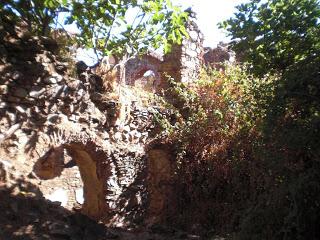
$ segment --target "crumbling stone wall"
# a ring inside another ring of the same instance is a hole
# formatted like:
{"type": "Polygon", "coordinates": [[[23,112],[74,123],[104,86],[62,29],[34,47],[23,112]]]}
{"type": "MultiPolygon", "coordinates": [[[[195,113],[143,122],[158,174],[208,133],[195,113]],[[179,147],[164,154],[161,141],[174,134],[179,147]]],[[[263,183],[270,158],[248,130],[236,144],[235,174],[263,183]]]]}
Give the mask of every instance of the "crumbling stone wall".
{"type": "Polygon", "coordinates": [[[163,61],[162,57],[157,55],[158,54],[151,53],[147,54],[140,57],[136,57],[132,59],[130,59],[126,62],[125,71],[125,83],[129,85],[135,85],[135,81],[143,77],[144,74],[148,71],[152,71],[154,74],[154,81],[150,84],[153,86],[154,90],[160,90],[163,79],[161,66],[163,61]]]}
{"type": "Polygon", "coordinates": [[[229,49],[228,50],[228,45],[221,42],[216,48],[208,48],[210,47],[205,48],[205,52],[203,56],[204,60],[204,64],[209,67],[219,70],[220,69],[224,70],[224,64],[227,63],[231,63],[235,61],[235,53],[229,49]]]}
{"type": "Polygon", "coordinates": [[[178,82],[190,83],[198,79],[202,63],[203,65],[203,35],[195,22],[195,15],[196,14],[192,13],[186,27],[190,38],[184,38],[181,46],[173,46],[172,52],[164,56],[164,62],[163,71],[168,73],[171,76],[178,82]]]}
{"type": "MultiPolygon", "coordinates": [[[[151,219],[161,220],[166,211],[168,194],[171,190],[164,190],[170,182],[171,168],[166,154],[155,152],[146,153],[145,146],[152,136],[154,113],[166,114],[156,106],[138,106],[136,99],[125,96],[127,110],[124,118],[119,121],[119,115],[115,114],[117,106],[114,101],[104,99],[104,87],[102,78],[84,67],[77,76],[70,76],[68,70],[70,63],[66,59],[56,56],[58,48],[56,42],[48,38],[33,37],[27,33],[11,34],[15,29],[8,31],[1,28],[0,53],[0,156],[14,166],[20,168],[21,173],[33,180],[45,197],[51,201],[57,201],[70,210],[80,208],[82,212],[91,217],[116,226],[125,226],[134,223],[142,223],[151,219]],[[77,191],[83,187],[83,201],[78,200],[77,191]]],[[[193,77],[187,72],[188,65],[193,74],[198,65],[201,51],[192,45],[193,40],[185,40],[186,47],[174,46],[171,54],[162,59],[151,54],[129,60],[126,66],[126,83],[131,86],[146,70],[152,70],[155,74],[154,88],[158,90],[166,86],[165,72],[175,77],[177,81],[183,81],[183,76],[193,77]],[[190,52],[186,46],[190,46],[194,50],[190,52]]],[[[193,38],[201,44],[201,37],[193,26],[193,38]]]]}
{"type": "Polygon", "coordinates": [[[186,26],[189,37],[184,39],[181,45],[173,45],[171,52],[163,56],[160,56],[155,53],[150,53],[140,57],[136,57],[128,61],[125,67],[126,75],[126,84],[133,85],[136,80],[140,78],[148,70],[155,72],[155,80],[153,84],[154,90],[158,91],[167,87],[167,75],[171,76],[175,81],[179,82],[190,83],[198,79],[201,68],[204,65],[217,69],[224,69],[224,62],[235,62],[235,53],[228,49],[228,45],[221,43],[215,48],[203,48],[203,35],[199,29],[195,21],[196,17],[194,13],[191,13],[190,19],[186,26]]]}
{"type": "Polygon", "coordinates": [[[167,87],[167,75],[171,76],[175,81],[189,83],[198,79],[202,63],[203,63],[203,35],[195,22],[193,13],[187,25],[187,31],[189,34],[189,38],[185,37],[181,45],[176,45],[172,46],[172,51],[162,57],[155,53],[149,53],[145,55],[131,59],[126,63],[125,70],[125,74],[126,84],[133,85],[136,80],[142,77],[142,76],[146,71],[151,70],[155,75],[155,80],[153,84],[155,92],[167,87]]]}
{"type": "Polygon", "coordinates": [[[101,78],[85,69],[79,77],[71,77],[67,72],[68,63],[64,59],[56,57],[55,52],[57,47],[54,41],[29,36],[22,38],[3,33],[5,36],[0,43],[2,53],[0,72],[0,156],[14,166],[27,178],[32,179],[46,198],[51,201],[56,201],[70,210],[79,209],[88,216],[116,226],[124,226],[136,223],[143,223],[147,212],[149,199],[153,192],[148,189],[147,178],[148,161],[144,147],[149,138],[153,127],[152,122],[154,112],[159,111],[156,106],[139,106],[134,99],[126,98],[126,104],[128,108],[127,117],[119,122],[112,120],[116,106],[112,101],[104,100],[101,78]],[[83,188],[83,200],[79,201],[77,192],[83,188]]]}
{"type": "MultiPolygon", "coordinates": [[[[89,169],[84,160],[78,161],[80,159],[88,159],[89,150],[80,151],[76,146],[80,144],[87,146],[89,138],[102,138],[89,130],[93,128],[102,128],[107,118],[94,104],[91,100],[89,83],[73,78],[66,74],[68,63],[55,55],[57,48],[56,42],[50,39],[33,37],[29,34],[20,34],[21,38],[4,31],[0,34],[5,37],[0,42],[2,52],[0,70],[0,97],[1,101],[0,108],[0,155],[8,160],[26,174],[38,179],[38,185],[48,199],[55,199],[55,192],[58,191],[63,199],[60,201],[63,206],[71,209],[76,202],[75,190],[85,185],[83,211],[93,217],[104,212],[101,208],[92,210],[97,200],[90,200],[90,186],[90,182],[97,182],[93,176],[89,175],[84,169],[89,169]],[[67,163],[64,153],[66,148],[65,144],[69,138],[67,132],[72,133],[75,142],[69,145],[69,150],[78,149],[70,154],[78,164],[78,169],[66,167],[67,163]],[[86,130],[90,131],[85,139],[81,137],[86,130]],[[62,174],[66,168],[67,174],[62,174]]],[[[108,172],[101,166],[97,164],[95,172],[108,172]]],[[[92,151],[96,154],[91,158],[95,160],[98,150],[92,151]]],[[[107,176],[98,179],[105,179],[107,176]]]]}
{"type": "Polygon", "coordinates": [[[149,205],[147,213],[147,220],[148,224],[164,221],[163,217],[165,216],[163,212],[169,213],[174,207],[174,202],[169,201],[173,199],[174,188],[173,184],[174,172],[174,163],[173,159],[172,154],[169,149],[167,149],[162,146],[153,146],[148,152],[148,188],[150,192],[149,205]]]}

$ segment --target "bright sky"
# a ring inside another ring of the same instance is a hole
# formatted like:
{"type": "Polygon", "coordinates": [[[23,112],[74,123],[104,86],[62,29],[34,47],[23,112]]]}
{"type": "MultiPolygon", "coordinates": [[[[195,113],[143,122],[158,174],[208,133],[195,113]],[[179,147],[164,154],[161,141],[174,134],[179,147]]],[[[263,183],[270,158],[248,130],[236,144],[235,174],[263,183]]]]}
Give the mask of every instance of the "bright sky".
{"type": "MultiPolygon", "coordinates": [[[[232,17],[234,12],[236,11],[235,6],[250,1],[248,0],[171,0],[175,4],[179,4],[185,9],[191,6],[193,10],[197,13],[197,23],[200,29],[204,35],[204,46],[215,47],[220,41],[227,42],[228,40],[223,30],[218,29],[217,24],[222,21],[232,17]]],[[[80,50],[77,55],[77,59],[85,61],[89,65],[93,65],[96,61],[91,57],[94,56],[93,51],[87,50],[80,50]]],[[[66,29],[75,32],[75,26],[65,26],[66,29]]]]}
{"type": "Polygon", "coordinates": [[[181,4],[185,8],[189,7],[191,6],[193,10],[197,13],[198,25],[203,34],[205,38],[204,43],[205,46],[215,47],[220,41],[227,41],[226,37],[222,30],[218,29],[217,24],[222,21],[232,17],[235,10],[235,6],[236,6],[242,3],[248,2],[248,0],[171,0],[176,4],[181,4]]]}

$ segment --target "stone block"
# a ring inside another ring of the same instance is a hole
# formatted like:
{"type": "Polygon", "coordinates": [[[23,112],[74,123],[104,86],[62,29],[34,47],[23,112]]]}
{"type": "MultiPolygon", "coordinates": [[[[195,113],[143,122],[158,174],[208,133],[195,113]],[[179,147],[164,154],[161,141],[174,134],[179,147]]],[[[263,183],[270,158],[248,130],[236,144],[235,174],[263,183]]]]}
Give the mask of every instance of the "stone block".
{"type": "Polygon", "coordinates": [[[45,78],[44,79],[44,83],[51,84],[55,84],[60,82],[64,79],[63,78],[62,76],[58,74],[54,74],[54,75],[49,76],[45,78]]]}
{"type": "Polygon", "coordinates": [[[9,89],[8,85],[0,85],[0,95],[3,95],[8,94],[9,90],[9,89]]]}
{"type": "Polygon", "coordinates": [[[46,89],[40,86],[33,86],[31,89],[30,93],[29,91],[29,96],[33,98],[38,98],[43,95],[46,90],[46,89]]]}
{"type": "Polygon", "coordinates": [[[13,93],[13,96],[20,98],[24,98],[28,96],[28,91],[26,89],[19,87],[20,88],[16,88],[13,93]]]}

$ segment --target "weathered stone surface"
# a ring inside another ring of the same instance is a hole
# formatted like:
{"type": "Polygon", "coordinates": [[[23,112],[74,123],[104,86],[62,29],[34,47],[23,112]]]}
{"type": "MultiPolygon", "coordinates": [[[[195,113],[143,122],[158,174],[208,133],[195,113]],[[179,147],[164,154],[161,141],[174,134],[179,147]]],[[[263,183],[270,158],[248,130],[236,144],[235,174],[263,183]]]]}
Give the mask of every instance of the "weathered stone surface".
{"type": "Polygon", "coordinates": [[[105,185],[103,181],[106,178],[110,176],[109,170],[102,168],[102,164],[105,164],[106,159],[104,158],[106,157],[104,152],[100,152],[95,149],[95,145],[90,143],[85,146],[81,144],[72,144],[66,146],[75,160],[79,168],[84,184],[84,201],[82,209],[83,213],[95,219],[99,219],[107,213],[106,205],[105,200],[105,185]]]}
{"type": "Polygon", "coordinates": [[[56,84],[57,83],[57,79],[54,77],[50,76],[44,79],[45,84],[46,83],[51,84],[56,84]]]}
{"type": "Polygon", "coordinates": [[[171,157],[169,151],[164,149],[158,148],[160,149],[155,148],[148,151],[148,190],[151,194],[150,195],[150,202],[148,210],[148,215],[149,219],[147,220],[149,224],[156,222],[161,221],[164,213],[164,210],[168,208],[169,200],[173,190],[172,181],[173,173],[172,175],[171,157]]]}
{"type": "Polygon", "coordinates": [[[0,159],[0,188],[1,190],[1,185],[5,184],[7,182],[8,178],[8,171],[11,167],[12,169],[12,164],[7,161],[3,160],[0,159]]]}
{"type": "Polygon", "coordinates": [[[26,89],[20,87],[16,89],[15,89],[13,93],[13,96],[21,98],[24,98],[28,96],[28,93],[26,89]]]}
{"type": "Polygon", "coordinates": [[[62,76],[58,74],[53,74],[55,75],[52,75],[48,77],[47,76],[44,80],[44,83],[51,84],[55,84],[60,82],[64,79],[63,78],[62,76]]]}
{"type": "Polygon", "coordinates": [[[2,95],[8,94],[9,90],[9,89],[8,85],[0,85],[0,94],[4,94],[2,95]]]}
{"type": "Polygon", "coordinates": [[[35,98],[37,98],[41,96],[46,90],[46,89],[40,86],[33,86],[31,89],[30,93],[29,91],[29,96],[35,98]]]}
{"type": "Polygon", "coordinates": [[[59,236],[64,238],[66,237],[68,238],[73,235],[73,232],[70,226],[64,222],[57,222],[50,224],[48,228],[49,230],[49,234],[56,236],[59,236]]]}
{"type": "Polygon", "coordinates": [[[37,57],[36,55],[35,59],[37,62],[46,63],[51,63],[52,61],[48,56],[47,54],[43,53],[41,54],[37,54],[37,57]]]}
{"type": "Polygon", "coordinates": [[[228,46],[221,43],[215,48],[214,49],[208,48],[205,49],[204,59],[204,63],[208,66],[218,69],[224,69],[224,68],[223,64],[226,62],[232,62],[235,60],[234,57],[234,53],[228,49],[228,46]]]}
{"type": "Polygon", "coordinates": [[[0,102],[0,109],[4,109],[8,107],[8,104],[5,102],[0,102]]]}
{"type": "MultiPolygon", "coordinates": [[[[0,132],[4,132],[12,125],[21,122],[22,128],[5,141],[6,147],[0,149],[0,154],[23,164],[23,175],[32,176],[32,181],[36,181],[41,192],[53,201],[61,202],[63,206],[70,210],[75,206],[90,217],[108,224],[118,226],[126,226],[144,222],[146,218],[150,223],[162,219],[166,213],[171,192],[170,187],[171,166],[169,154],[162,149],[152,149],[147,156],[145,146],[150,139],[154,129],[153,114],[162,112],[153,106],[144,106],[129,86],[121,86],[120,96],[108,95],[108,86],[111,90],[120,78],[119,69],[106,76],[98,76],[95,70],[77,63],[79,79],[75,79],[65,73],[66,63],[57,62],[57,58],[45,45],[55,47],[48,39],[32,38],[27,41],[18,39],[14,47],[6,49],[7,54],[13,56],[4,56],[5,60],[10,63],[11,70],[0,76],[1,83],[0,94],[1,113],[3,117],[0,121],[0,132]],[[19,88],[25,89],[16,94],[14,91],[19,88]],[[26,46],[32,50],[26,52],[26,46]]],[[[149,91],[155,92],[167,87],[166,71],[178,81],[196,79],[202,52],[201,35],[195,26],[191,24],[188,28],[192,33],[192,39],[185,39],[182,46],[173,46],[173,52],[162,57],[152,53],[129,60],[123,70],[126,74],[125,82],[129,85],[140,85],[149,91]]],[[[110,59],[101,68],[109,69],[116,62],[110,59]]],[[[58,229],[54,229],[51,234],[67,236],[58,229]]],[[[0,73],[6,71],[6,67],[0,69],[0,73]]]]}
{"type": "Polygon", "coordinates": [[[12,79],[15,80],[21,79],[23,76],[23,74],[19,71],[14,71],[11,76],[12,79]]]}
{"type": "Polygon", "coordinates": [[[123,131],[127,133],[130,132],[130,128],[127,124],[125,127],[124,125],[123,131]]]}
{"type": "MultiPolygon", "coordinates": [[[[118,69],[118,74],[112,77],[105,73],[105,81],[109,84],[115,81],[120,82],[121,71],[124,71],[125,83],[129,85],[140,86],[151,92],[157,92],[168,86],[167,75],[173,77],[176,81],[180,81],[183,79],[188,79],[187,83],[195,80],[199,77],[200,69],[203,59],[203,36],[192,18],[187,25],[187,29],[190,33],[191,38],[184,38],[182,46],[175,45],[172,49],[171,53],[161,56],[153,52],[150,52],[140,57],[136,57],[128,60],[123,69],[118,69]]],[[[101,63],[96,72],[104,73],[108,70],[112,64],[101,63]]],[[[79,61],[78,66],[78,72],[81,73],[87,71],[88,67],[79,61]]]]}
{"type": "Polygon", "coordinates": [[[61,146],[56,148],[51,148],[43,157],[38,160],[34,167],[34,171],[39,178],[44,179],[51,179],[60,175],[63,169],[64,161],[63,157],[64,157],[63,153],[63,149],[61,146]]]}
{"type": "Polygon", "coordinates": [[[116,132],[113,137],[113,138],[115,141],[119,141],[122,137],[122,134],[120,132],[116,132]]]}
{"type": "Polygon", "coordinates": [[[19,112],[23,114],[25,114],[26,110],[25,111],[25,107],[20,106],[16,106],[15,109],[19,112]]]}

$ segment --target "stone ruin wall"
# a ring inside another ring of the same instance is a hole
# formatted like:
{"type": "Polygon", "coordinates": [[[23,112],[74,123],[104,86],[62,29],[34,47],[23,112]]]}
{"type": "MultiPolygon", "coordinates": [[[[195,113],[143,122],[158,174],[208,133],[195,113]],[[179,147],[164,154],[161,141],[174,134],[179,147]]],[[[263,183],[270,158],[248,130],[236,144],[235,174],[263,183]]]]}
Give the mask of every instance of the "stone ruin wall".
{"type": "Polygon", "coordinates": [[[224,64],[227,63],[232,63],[236,62],[236,57],[234,52],[230,50],[228,45],[221,42],[220,42],[217,47],[212,49],[213,48],[207,47],[205,48],[203,57],[205,66],[206,66],[213,69],[220,70],[224,70],[225,66],[224,64]]]}
{"type": "MultiPolygon", "coordinates": [[[[9,165],[16,169],[18,175],[37,186],[45,199],[58,202],[64,207],[70,210],[74,209],[103,222],[119,227],[134,224],[159,221],[164,213],[166,202],[166,193],[159,184],[159,178],[162,182],[171,170],[168,160],[160,166],[153,164],[159,160],[148,156],[145,147],[146,143],[152,136],[153,127],[152,120],[155,111],[166,114],[155,106],[140,106],[135,104],[136,99],[126,99],[127,109],[126,116],[119,122],[119,107],[114,100],[107,100],[102,97],[102,78],[90,72],[82,72],[78,78],[71,77],[68,72],[69,63],[56,56],[58,45],[50,39],[22,35],[14,36],[5,31],[0,33],[4,38],[0,40],[1,57],[0,62],[0,165],[9,165]],[[148,172],[157,173],[160,168],[164,176],[148,177],[148,172]],[[157,211],[149,210],[149,206],[159,209],[157,211]]],[[[1,170],[1,184],[7,180],[1,170]]]]}
{"type": "Polygon", "coordinates": [[[141,78],[146,71],[151,70],[155,74],[152,85],[155,92],[157,92],[167,87],[167,75],[171,76],[175,81],[179,82],[190,83],[198,79],[201,67],[203,63],[203,56],[204,52],[203,47],[203,35],[200,31],[193,18],[191,18],[187,24],[187,31],[189,34],[188,38],[184,38],[181,45],[173,45],[171,52],[163,56],[151,52],[145,55],[131,59],[126,63],[125,72],[126,84],[133,85],[137,79],[141,78]]]}
{"type": "Polygon", "coordinates": [[[163,56],[153,52],[131,59],[125,64],[125,83],[129,85],[134,85],[137,80],[143,78],[143,74],[149,70],[151,70],[154,74],[151,85],[155,93],[167,87],[167,76],[171,76],[176,82],[191,83],[199,79],[199,76],[202,66],[206,66],[217,70],[224,69],[224,63],[229,62],[231,63],[235,61],[235,53],[229,50],[226,44],[221,43],[215,48],[203,48],[203,35],[195,22],[195,19],[191,17],[187,25],[188,38],[184,38],[181,45],[173,45],[171,52],[163,56]]]}
{"type": "Polygon", "coordinates": [[[162,72],[166,73],[178,82],[190,83],[198,79],[201,67],[203,63],[203,35],[198,28],[193,18],[191,18],[187,25],[187,30],[189,37],[182,40],[182,45],[174,45],[171,52],[164,56],[164,60],[161,68],[162,72]]]}
{"type": "MultiPolygon", "coordinates": [[[[0,161],[19,166],[21,174],[26,176],[38,186],[44,197],[52,201],[59,201],[67,209],[78,209],[90,217],[118,226],[123,226],[133,223],[152,223],[160,221],[172,204],[167,201],[173,192],[172,179],[172,161],[169,150],[160,148],[145,150],[145,145],[152,137],[153,126],[152,122],[154,111],[165,114],[155,106],[142,107],[135,105],[135,99],[127,99],[127,109],[124,117],[119,125],[118,107],[116,102],[103,99],[100,94],[103,89],[103,80],[92,72],[80,71],[78,79],[70,77],[68,71],[69,63],[56,56],[58,45],[48,38],[39,38],[20,33],[15,37],[1,29],[0,54],[0,161]]],[[[191,38],[183,39],[183,46],[173,46],[173,51],[163,57],[151,54],[129,60],[125,67],[126,84],[133,85],[148,69],[156,73],[152,85],[157,92],[167,86],[166,73],[172,76],[175,80],[188,83],[197,79],[203,59],[202,35],[195,24],[191,22],[187,27],[191,38]]]]}

